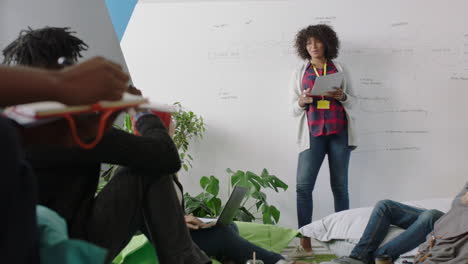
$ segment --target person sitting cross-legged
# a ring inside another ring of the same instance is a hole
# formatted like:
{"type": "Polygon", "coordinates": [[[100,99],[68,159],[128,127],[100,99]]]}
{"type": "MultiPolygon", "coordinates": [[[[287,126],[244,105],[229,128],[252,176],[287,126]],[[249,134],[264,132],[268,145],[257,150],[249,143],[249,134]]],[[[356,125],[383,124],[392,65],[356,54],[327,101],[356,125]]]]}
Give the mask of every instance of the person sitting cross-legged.
{"type": "MultiPolygon", "coordinates": [[[[157,249],[160,264],[202,264],[211,263],[210,259],[194,244],[185,225],[183,210],[179,206],[172,180],[172,174],[177,172],[181,166],[178,151],[160,119],[154,115],[145,115],[135,125],[142,136],[137,136],[115,128],[108,129],[99,143],[93,149],[87,150],[71,145],[58,145],[43,141],[38,129],[27,131],[30,135],[35,132],[34,142],[28,142],[25,155],[37,178],[39,188],[38,203],[53,210],[66,220],[69,236],[74,239],[85,240],[108,250],[107,262],[111,262],[130,240],[136,232],[140,231],[146,235],[157,249]],[[120,165],[112,178],[96,196],[101,170],[101,163],[120,165]]],[[[47,27],[35,30],[31,29],[22,31],[17,39],[3,50],[6,64],[24,65],[46,69],[59,69],[64,67],[57,62],[60,57],[65,57],[72,63],[76,63],[88,46],[68,28],[47,27]]],[[[55,121],[54,126],[67,129],[51,130],[54,136],[61,137],[56,131],[68,131],[68,124],[63,120],[55,121]]],[[[80,116],[76,123],[89,123],[100,116],[80,116]]],[[[139,90],[126,84],[125,88],[130,92],[138,94],[139,90]]],[[[107,74],[114,73],[108,69],[107,74]]]]}

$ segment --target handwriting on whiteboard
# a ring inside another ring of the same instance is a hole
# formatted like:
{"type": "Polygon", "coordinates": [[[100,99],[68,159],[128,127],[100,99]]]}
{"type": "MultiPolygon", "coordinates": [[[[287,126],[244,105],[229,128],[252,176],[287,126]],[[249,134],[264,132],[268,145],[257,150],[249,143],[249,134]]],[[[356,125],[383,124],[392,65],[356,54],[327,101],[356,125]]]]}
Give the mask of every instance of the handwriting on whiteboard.
{"type": "Polygon", "coordinates": [[[371,152],[388,152],[401,151],[420,151],[421,149],[421,147],[414,146],[396,147],[392,147],[388,146],[390,147],[360,147],[353,151],[353,154],[363,154],[371,152]]]}
{"type": "Polygon", "coordinates": [[[366,108],[361,102],[360,106],[360,110],[363,112],[368,113],[380,114],[391,113],[419,113],[424,114],[425,117],[427,117],[429,113],[429,111],[424,109],[395,109],[379,110],[366,108]]]}
{"type": "Polygon", "coordinates": [[[366,77],[362,77],[364,78],[360,78],[360,84],[364,85],[365,86],[373,86],[373,87],[377,86],[381,86],[382,84],[382,82],[374,79],[372,78],[366,77]]]}
{"type": "Polygon", "coordinates": [[[222,91],[222,90],[218,92],[219,99],[226,100],[234,100],[238,99],[238,96],[233,94],[233,93],[226,91],[222,91]]]}
{"type": "Polygon", "coordinates": [[[332,24],[336,19],[336,17],[334,16],[322,16],[318,17],[315,17],[315,22],[318,24],[332,24]]]}
{"type": "Polygon", "coordinates": [[[397,23],[392,23],[391,26],[392,27],[406,26],[410,24],[407,22],[395,22],[397,23]]]}
{"type": "Polygon", "coordinates": [[[426,134],[431,133],[427,130],[384,130],[380,131],[370,131],[362,132],[359,134],[363,135],[380,134],[403,134],[426,134]]]}

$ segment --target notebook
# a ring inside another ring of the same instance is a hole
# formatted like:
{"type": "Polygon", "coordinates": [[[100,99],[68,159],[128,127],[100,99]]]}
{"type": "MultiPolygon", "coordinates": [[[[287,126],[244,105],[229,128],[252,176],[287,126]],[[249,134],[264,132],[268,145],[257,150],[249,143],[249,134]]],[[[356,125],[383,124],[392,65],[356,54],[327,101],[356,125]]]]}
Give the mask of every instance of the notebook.
{"type": "Polygon", "coordinates": [[[214,226],[226,226],[232,223],[237,211],[239,208],[248,190],[246,187],[235,186],[229,198],[220,215],[217,219],[198,218],[207,224],[213,224],[206,227],[207,228],[214,226]]]}
{"type": "Polygon", "coordinates": [[[38,102],[7,107],[2,114],[7,117],[15,121],[20,125],[26,127],[31,127],[44,124],[63,118],[68,120],[72,136],[76,143],[83,148],[90,149],[97,145],[103,136],[107,120],[111,115],[117,111],[138,106],[168,112],[172,111],[174,107],[168,105],[158,104],[149,104],[148,99],[140,96],[127,93],[124,92],[123,99],[115,101],[103,101],[90,105],[77,105],[71,106],[52,101],[38,102]],[[101,118],[98,131],[94,140],[90,143],[86,143],[79,138],[74,117],[77,115],[92,115],[100,112],[101,118]]]}
{"type": "Polygon", "coordinates": [[[326,96],[328,92],[334,92],[336,87],[341,87],[343,83],[344,77],[343,72],[336,72],[336,73],[323,76],[318,76],[315,81],[313,89],[311,91],[311,95],[319,95],[326,96]]]}
{"type": "Polygon", "coordinates": [[[80,114],[101,111],[108,109],[122,109],[137,106],[144,103],[148,103],[148,99],[140,96],[124,93],[123,98],[117,101],[101,101],[95,104],[89,105],[76,105],[70,106],[59,102],[49,101],[38,102],[18,105],[6,108],[3,114],[13,119],[22,125],[30,125],[36,121],[41,119],[55,117],[61,117],[65,114],[80,114]]]}

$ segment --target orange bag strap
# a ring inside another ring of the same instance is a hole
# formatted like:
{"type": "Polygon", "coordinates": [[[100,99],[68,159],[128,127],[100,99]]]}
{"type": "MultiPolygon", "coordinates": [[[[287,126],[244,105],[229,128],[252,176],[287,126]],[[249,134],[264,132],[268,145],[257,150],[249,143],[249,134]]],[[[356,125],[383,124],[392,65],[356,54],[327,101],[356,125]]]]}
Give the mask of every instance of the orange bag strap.
{"type": "Polygon", "coordinates": [[[108,118],[115,112],[120,109],[107,109],[102,112],[96,137],[91,143],[86,143],[81,140],[78,134],[75,120],[74,119],[71,114],[66,114],[62,116],[68,121],[73,139],[79,146],[85,149],[91,149],[95,147],[100,141],[102,139],[108,118]]]}

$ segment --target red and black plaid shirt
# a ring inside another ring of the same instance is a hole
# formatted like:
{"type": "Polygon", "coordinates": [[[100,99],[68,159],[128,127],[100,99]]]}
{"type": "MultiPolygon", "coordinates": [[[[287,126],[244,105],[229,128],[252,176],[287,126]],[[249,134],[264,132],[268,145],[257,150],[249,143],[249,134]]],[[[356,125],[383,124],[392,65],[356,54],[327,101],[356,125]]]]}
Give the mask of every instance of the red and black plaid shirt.
{"type": "MultiPolygon", "coordinates": [[[[340,102],[330,97],[324,97],[325,99],[330,101],[330,109],[317,109],[317,101],[322,100],[322,96],[314,96],[314,100],[312,104],[309,105],[307,109],[307,114],[309,129],[310,132],[314,137],[326,135],[337,134],[341,132],[346,128],[347,121],[344,108],[340,102]]],[[[306,90],[310,87],[313,89],[316,77],[317,77],[311,64],[309,63],[303,76],[302,85],[303,89],[306,90]]],[[[338,72],[335,65],[331,62],[328,62],[327,67],[327,75],[338,72]]],[[[317,69],[319,76],[323,76],[323,69],[317,69]]]]}

